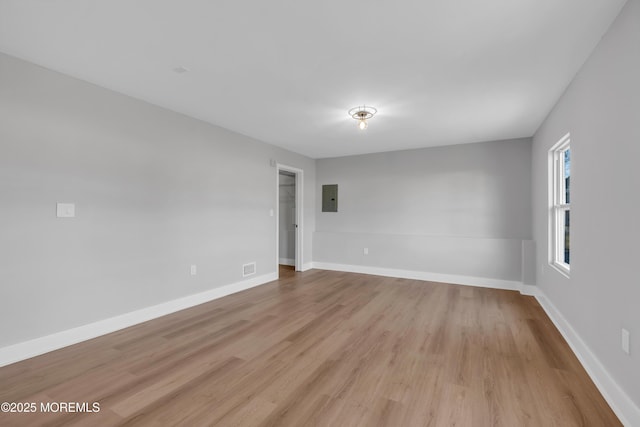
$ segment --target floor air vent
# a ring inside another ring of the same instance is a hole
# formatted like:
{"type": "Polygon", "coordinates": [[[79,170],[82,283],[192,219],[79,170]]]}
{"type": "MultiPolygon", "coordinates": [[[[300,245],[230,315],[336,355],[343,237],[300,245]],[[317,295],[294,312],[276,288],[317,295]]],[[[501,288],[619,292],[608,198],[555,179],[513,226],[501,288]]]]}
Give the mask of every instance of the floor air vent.
{"type": "Polygon", "coordinates": [[[254,262],[246,264],[243,265],[243,277],[249,276],[255,274],[256,272],[256,263],[254,262]]]}

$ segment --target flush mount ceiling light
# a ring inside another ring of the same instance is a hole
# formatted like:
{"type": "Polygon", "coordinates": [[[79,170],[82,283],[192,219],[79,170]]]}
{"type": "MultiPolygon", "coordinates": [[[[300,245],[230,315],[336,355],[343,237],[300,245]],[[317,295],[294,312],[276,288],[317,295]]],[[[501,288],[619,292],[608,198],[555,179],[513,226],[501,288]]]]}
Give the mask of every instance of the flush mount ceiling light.
{"type": "Polygon", "coordinates": [[[373,117],[377,113],[377,109],[373,107],[362,105],[364,106],[353,107],[348,113],[353,119],[358,120],[358,126],[360,130],[365,130],[368,125],[367,120],[373,117]]]}

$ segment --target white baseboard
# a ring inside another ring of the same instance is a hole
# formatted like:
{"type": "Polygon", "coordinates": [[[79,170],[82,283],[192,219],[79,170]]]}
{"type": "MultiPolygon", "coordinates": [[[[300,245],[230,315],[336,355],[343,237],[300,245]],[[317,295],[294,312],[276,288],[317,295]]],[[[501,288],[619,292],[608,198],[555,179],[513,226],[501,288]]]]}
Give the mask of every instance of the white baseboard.
{"type": "Polygon", "coordinates": [[[482,287],[519,291],[524,294],[531,295],[535,292],[535,286],[525,285],[518,281],[514,281],[479,277],[446,274],[418,271],[385,268],[357,265],[353,265],[319,262],[314,262],[313,267],[319,269],[367,274],[382,276],[420,280],[455,284],[482,287]]]}
{"type": "Polygon", "coordinates": [[[310,262],[308,263],[304,263],[302,266],[302,270],[303,272],[314,268],[314,263],[310,262]]]}
{"type": "Polygon", "coordinates": [[[619,419],[626,427],[640,426],[640,409],[623,390],[611,376],[603,365],[557,308],[551,302],[538,287],[534,295],[546,313],[560,332],[596,386],[619,419]]]}
{"type": "Polygon", "coordinates": [[[279,258],[279,264],[284,265],[291,266],[295,266],[295,259],[283,258],[279,258]]]}
{"type": "Polygon", "coordinates": [[[534,285],[521,284],[520,287],[520,293],[524,295],[532,296],[536,296],[538,293],[538,287],[534,285]]]}
{"type": "Polygon", "coordinates": [[[258,286],[277,279],[277,273],[273,272],[229,285],[216,288],[200,293],[191,295],[117,316],[31,340],[0,348],[0,367],[13,363],[103,335],[194,306],[238,292],[258,286]]]}
{"type": "MultiPolygon", "coordinates": [[[[620,387],[570,324],[537,286],[523,285],[521,282],[475,277],[352,265],[317,262],[303,264],[303,271],[313,268],[420,280],[513,290],[517,290],[526,295],[534,295],[546,313],[563,336],[605,399],[625,426],[640,426],[640,409],[620,387]]],[[[274,272],[233,284],[213,289],[82,326],[9,346],[0,349],[0,367],[103,335],[235,293],[261,285],[277,279],[277,273],[274,272]]]]}

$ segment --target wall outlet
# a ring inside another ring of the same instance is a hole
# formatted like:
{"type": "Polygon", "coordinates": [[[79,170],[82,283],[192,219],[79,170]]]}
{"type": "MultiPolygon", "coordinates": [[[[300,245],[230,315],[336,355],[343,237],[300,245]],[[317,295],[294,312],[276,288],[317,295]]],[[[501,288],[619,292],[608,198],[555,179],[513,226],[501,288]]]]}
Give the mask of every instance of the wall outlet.
{"type": "Polygon", "coordinates": [[[623,328],[622,327],[621,334],[621,345],[622,349],[626,354],[630,354],[630,334],[628,330],[623,328]]]}
{"type": "Polygon", "coordinates": [[[368,255],[369,253],[369,249],[365,247],[364,249],[363,247],[363,253],[364,255],[368,255]]]}
{"type": "Polygon", "coordinates": [[[73,203],[57,203],[56,208],[56,213],[58,218],[70,218],[75,217],[75,204],[73,203]]]}
{"type": "Polygon", "coordinates": [[[191,265],[190,268],[190,274],[193,276],[197,275],[197,266],[195,265],[191,265]]]}

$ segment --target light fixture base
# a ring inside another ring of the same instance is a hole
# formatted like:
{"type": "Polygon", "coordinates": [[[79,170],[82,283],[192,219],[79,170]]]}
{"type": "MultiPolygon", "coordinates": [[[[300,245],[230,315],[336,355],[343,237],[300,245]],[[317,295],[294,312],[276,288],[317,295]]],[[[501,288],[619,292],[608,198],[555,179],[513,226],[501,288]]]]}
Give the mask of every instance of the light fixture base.
{"type": "Polygon", "coordinates": [[[377,109],[373,107],[363,105],[361,106],[355,107],[349,110],[348,114],[353,118],[357,120],[366,120],[371,118],[377,113],[377,109]]]}
{"type": "Polygon", "coordinates": [[[367,120],[373,117],[377,113],[377,109],[369,106],[364,105],[362,106],[354,107],[347,112],[353,119],[358,120],[358,126],[360,130],[365,130],[368,126],[367,120]]]}

